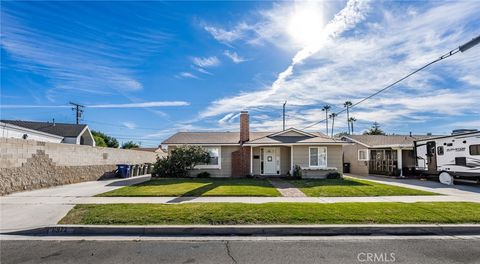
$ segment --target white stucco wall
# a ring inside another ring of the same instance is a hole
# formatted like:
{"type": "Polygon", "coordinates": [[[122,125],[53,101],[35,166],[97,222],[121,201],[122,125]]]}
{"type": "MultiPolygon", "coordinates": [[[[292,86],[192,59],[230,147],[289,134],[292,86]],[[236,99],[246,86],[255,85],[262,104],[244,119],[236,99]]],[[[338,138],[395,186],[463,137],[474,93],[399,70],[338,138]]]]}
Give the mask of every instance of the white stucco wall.
{"type": "Polygon", "coordinates": [[[27,139],[30,140],[40,141],[44,142],[61,143],[64,138],[58,136],[45,133],[16,126],[0,122],[0,137],[5,138],[12,138],[23,139],[24,134],[27,134],[27,139]]]}

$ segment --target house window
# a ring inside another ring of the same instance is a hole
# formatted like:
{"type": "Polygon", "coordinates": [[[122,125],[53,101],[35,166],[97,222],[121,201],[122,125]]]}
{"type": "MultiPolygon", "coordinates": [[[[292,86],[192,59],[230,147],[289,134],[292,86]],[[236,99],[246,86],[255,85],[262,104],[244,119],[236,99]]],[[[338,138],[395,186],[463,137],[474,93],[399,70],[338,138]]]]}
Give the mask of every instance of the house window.
{"type": "Polygon", "coordinates": [[[221,158],[220,151],[220,147],[204,147],[205,150],[209,152],[210,158],[208,164],[200,164],[195,167],[197,168],[220,168],[220,156],[221,158]]]}
{"type": "Polygon", "coordinates": [[[440,155],[444,155],[444,150],[443,146],[438,146],[437,149],[437,155],[442,156],[440,155]]]}
{"type": "Polygon", "coordinates": [[[475,144],[477,145],[470,145],[469,150],[470,155],[480,155],[480,144],[475,144]]]}
{"type": "Polygon", "coordinates": [[[368,156],[369,152],[368,149],[362,149],[358,150],[358,160],[361,161],[368,161],[369,159],[369,154],[368,156]]]}
{"type": "Polygon", "coordinates": [[[310,147],[309,150],[309,167],[326,167],[327,165],[327,148],[325,147],[310,147]]]}

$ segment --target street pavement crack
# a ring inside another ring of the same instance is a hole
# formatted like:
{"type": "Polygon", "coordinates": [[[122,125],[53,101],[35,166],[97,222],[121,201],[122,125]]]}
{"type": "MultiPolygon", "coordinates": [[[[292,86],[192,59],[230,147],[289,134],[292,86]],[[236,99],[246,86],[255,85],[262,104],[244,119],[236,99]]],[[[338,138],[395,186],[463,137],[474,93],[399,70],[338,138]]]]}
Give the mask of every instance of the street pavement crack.
{"type": "Polygon", "coordinates": [[[227,243],[225,243],[227,254],[227,255],[232,259],[233,263],[237,264],[238,263],[232,255],[231,252],[229,241],[224,241],[227,243]]]}

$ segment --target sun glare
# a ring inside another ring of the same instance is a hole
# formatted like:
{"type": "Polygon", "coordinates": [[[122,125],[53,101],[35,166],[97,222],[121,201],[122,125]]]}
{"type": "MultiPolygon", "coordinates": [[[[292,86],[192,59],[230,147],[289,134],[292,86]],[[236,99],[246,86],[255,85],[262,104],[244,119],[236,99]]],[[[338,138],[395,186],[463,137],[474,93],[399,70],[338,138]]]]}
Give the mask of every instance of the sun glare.
{"type": "Polygon", "coordinates": [[[320,8],[313,6],[306,6],[302,7],[298,7],[292,14],[289,19],[287,29],[288,33],[292,38],[295,42],[301,45],[309,45],[319,40],[322,29],[324,25],[322,11],[320,8]]]}

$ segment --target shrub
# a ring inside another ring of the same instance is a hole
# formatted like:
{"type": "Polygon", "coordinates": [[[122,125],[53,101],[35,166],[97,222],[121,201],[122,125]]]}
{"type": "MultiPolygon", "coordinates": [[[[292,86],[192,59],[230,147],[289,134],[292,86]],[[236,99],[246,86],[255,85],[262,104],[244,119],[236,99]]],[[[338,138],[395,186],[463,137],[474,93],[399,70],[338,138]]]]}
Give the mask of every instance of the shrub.
{"type": "Polygon", "coordinates": [[[295,165],[293,171],[293,178],[300,179],[302,178],[302,170],[300,166],[299,165],[295,165]]]}
{"type": "Polygon", "coordinates": [[[197,165],[201,163],[208,163],[210,158],[209,154],[206,150],[199,146],[182,146],[172,150],[169,156],[161,158],[157,158],[157,160],[154,166],[152,174],[158,177],[188,177],[188,171],[192,169],[197,165]]]}
{"type": "Polygon", "coordinates": [[[326,179],[343,179],[342,174],[336,171],[334,172],[330,172],[326,175],[326,179]]]}
{"type": "Polygon", "coordinates": [[[197,177],[200,178],[209,178],[211,174],[209,172],[203,171],[205,172],[201,172],[197,174],[197,177]]]}

